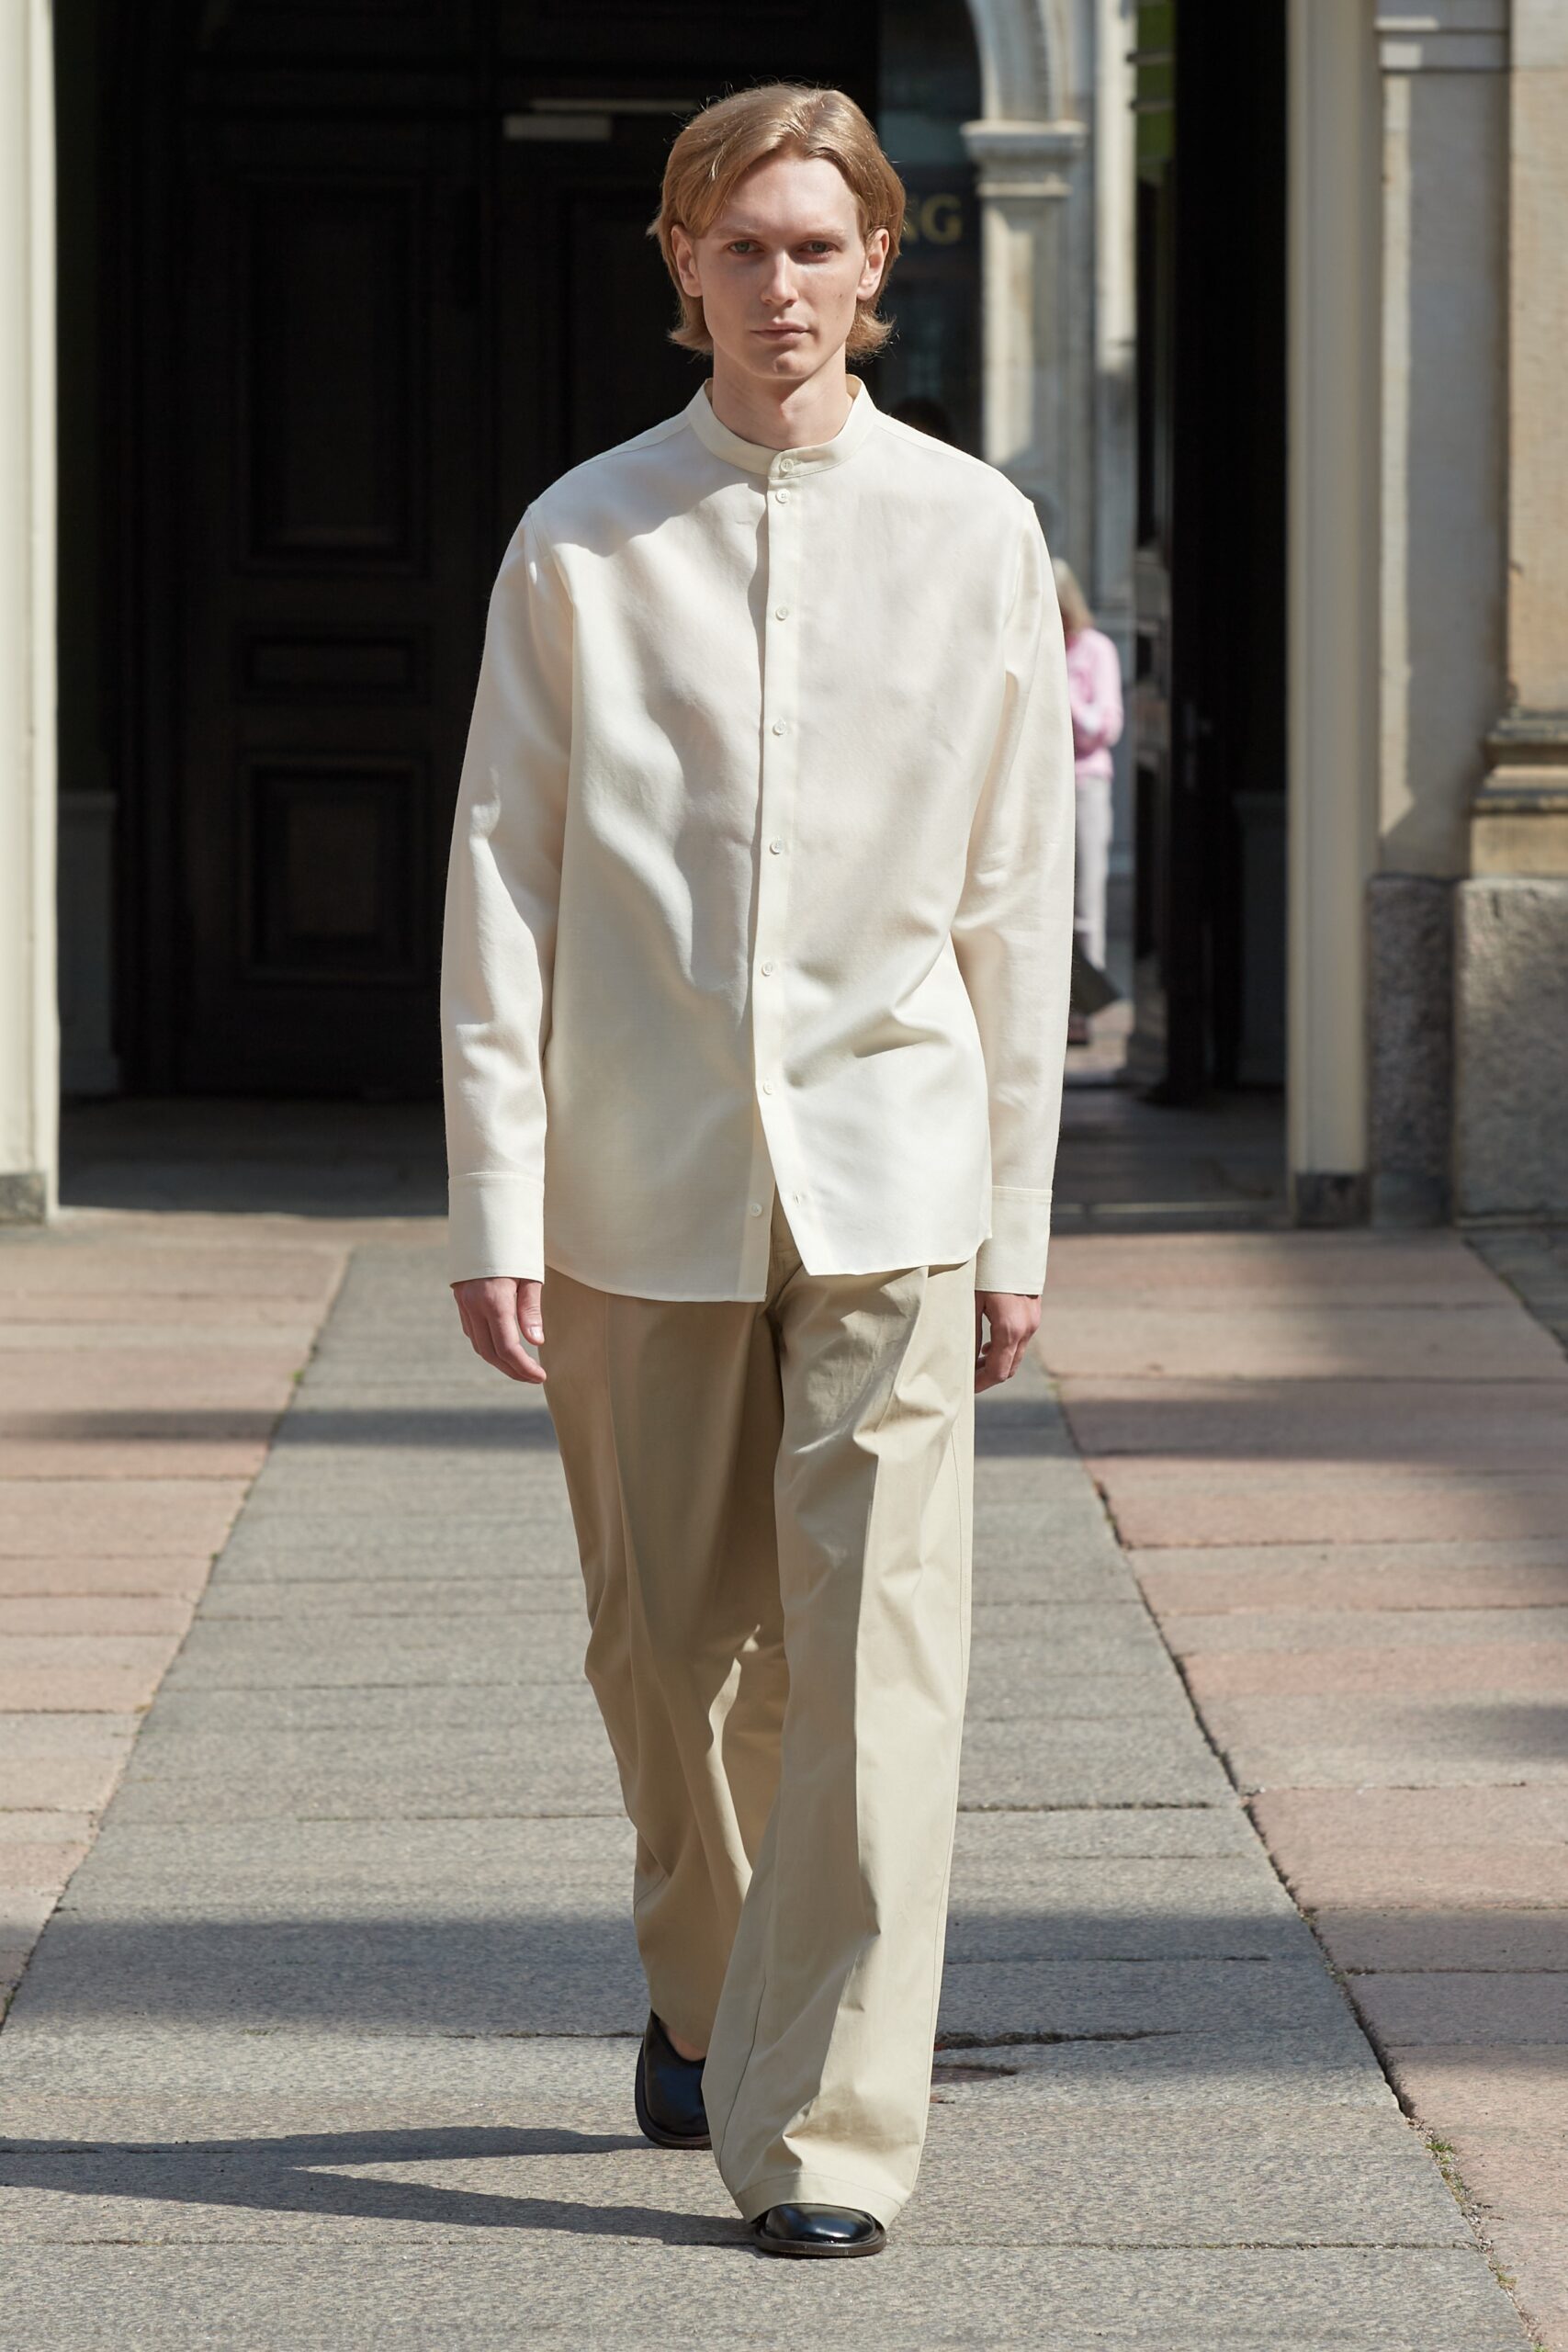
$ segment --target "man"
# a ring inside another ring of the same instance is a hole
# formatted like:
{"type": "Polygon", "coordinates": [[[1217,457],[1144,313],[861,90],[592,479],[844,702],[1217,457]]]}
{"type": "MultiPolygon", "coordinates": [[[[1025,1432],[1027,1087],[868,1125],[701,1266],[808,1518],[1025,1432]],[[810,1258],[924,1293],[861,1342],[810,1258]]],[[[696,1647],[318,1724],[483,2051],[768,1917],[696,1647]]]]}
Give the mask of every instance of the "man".
{"type": "Polygon", "coordinates": [[[693,119],[672,145],[656,229],[682,307],[675,339],[714,364],[682,413],[562,477],[525,514],[497,578],[456,820],[443,975],[454,1285],[465,1331],[482,1358],[521,1382],[545,1381],[581,1553],[591,1628],[586,1659],[638,1838],[633,1914],[651,2001],[634,2085],[639,2124],[660,2145],[707,2147],[761,2250],[813,2257],[874,2253],[915,2182],[927,2116],[967,1663],[974,1394],[1012,1375],[1038,1324],[1064,1056],[1072,913],[1073,768],[1062,635],[1048,557],[1032,508],[997,471],[882,414],[845,365],[886,337],[874,306],[898,244],[904,193],[862,112],[843,94],[779,85],[733,95],[693,119]]]}

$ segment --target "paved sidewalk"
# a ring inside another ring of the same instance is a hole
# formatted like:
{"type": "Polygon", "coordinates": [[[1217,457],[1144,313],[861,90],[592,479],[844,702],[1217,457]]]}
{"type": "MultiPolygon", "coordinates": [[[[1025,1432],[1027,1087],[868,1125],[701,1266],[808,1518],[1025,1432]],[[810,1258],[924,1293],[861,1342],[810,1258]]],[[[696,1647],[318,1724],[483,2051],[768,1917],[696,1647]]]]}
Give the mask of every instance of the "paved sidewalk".
{"type": "Polygon", "coordinates": [[[186,1634],[212,1562],[260,1465],[346,1261],[346,1240],[295,1224],[253,1219],[240,1243],[223,1221],[178,1216],[79,1219],[51,1234],[11,1229],[0,1240],[0,2009],[20,1974],[29,1948],[85,1851],[124,1764],[140,1718],[186,1634]]]}
{"type": "Polygon", "coordinates": [[[0,2343],[20,2347],[507,2346],[887,2346],[1109,2344],[1156,2352],[1517,2351],[1526,2338],[1455,2200],[1410,2124],[1202,1735],[1037,1370],[982,1402],[973,1694],[932,2130],[922,2185],[885,2257],[822,2271],[755,2257],[705,2159],[651,2151],[632,2129],[628,2079],[643,2005],[626,1909],[631,1846],[581,1662],[584,1628],[565,1498],[544,1405],[490,1375],[459,1342],[433,1238],[358,1246],[319,1346],[139,1736],[99,1837],[40,1940],[0,2038],[0,2229],[6,2238],[0,2343]]]}
{"type": "Polygon", "coordinates": [[[1540,1319],[1458,1237],[1359,1234],[1078,1240],[1055,1250],[1044,1343],[1076,1433],[1208,1731],[1382,2054],[1401,2098],[1437,2148],[1541,2344],[1568,2347],[1568,1365],[1554,1333],[1568,1329],[1568,1257],[1540,1237],[1494,1235],[1481,1247],[1536,1306],[1540,1319]]]}

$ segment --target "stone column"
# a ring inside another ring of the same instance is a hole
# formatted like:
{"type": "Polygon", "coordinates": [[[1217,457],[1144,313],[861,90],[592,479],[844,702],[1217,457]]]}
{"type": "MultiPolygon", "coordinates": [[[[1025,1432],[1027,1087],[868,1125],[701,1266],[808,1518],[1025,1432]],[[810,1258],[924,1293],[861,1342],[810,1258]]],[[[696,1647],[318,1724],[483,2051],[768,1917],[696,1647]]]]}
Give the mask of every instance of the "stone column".
{"type": "Polygon", "coordinates": [[[1443,1223],[1450,1214],[1453,1119],[1453,933],[1456,882],[1469,871],[1469,813],[1481,773],[1482,741],[1496,715],[1503,674],[1504,465],[1506,444],[1507,88],[1506,0],[1446,0],[1417,14],[1392,0],[1377,16],[1382,93],[1380,720],[1377,868],[1368,890],[1371,1210],[1382,1224],[1443,1223]]]}
{"type": "Polygon", "coordinates": [[[1066,548],[1074,536],[1069,523],[1074,462],[1073,393],[1069,356],[1076,347],[1066,311],[1070,284],[1065,200],[1072,192],[1072,169],[1088,136],[1081,123],[985,119],[964,126],[964,141],[976,165],[981,214],[983,412],[984,455],[1039,503],[1045,533],[1066,548]]]}
{"type": "Polygon", "coordinates": [[[54,240],[51,34],[46,0],[0,0],[0,1220],[40,1220],[53,1207],[58,1117],[58,1027],[55,1005],[54,890],[55,797],[54,383],[54,240]]]}
{"type": "Polygon", "coordinates": [[[1365,1214],[1367,1163],[1364,892],[1375,854],[1378,219],[1377,73],[1371,18],[1361,0],[1291,0],[1289,19],[1288,228],[1288,1138],[1293,1216],[1303,1225],[1350,1223],[1365,1214]]]}
{"type": "Polygon", "coordinates": [[[1561,0],[1513,0],[1509,69],[1507,420],[1506,703],[1486,743],[1486,771],[1470,814],[1470,876],[1457,890],[1455,1188],[1460,1214],[1476,1216],[1568,1216],[1568,440],[1563,431],[1562,379],[1568,336],[1568,19],[1561,0]]]}

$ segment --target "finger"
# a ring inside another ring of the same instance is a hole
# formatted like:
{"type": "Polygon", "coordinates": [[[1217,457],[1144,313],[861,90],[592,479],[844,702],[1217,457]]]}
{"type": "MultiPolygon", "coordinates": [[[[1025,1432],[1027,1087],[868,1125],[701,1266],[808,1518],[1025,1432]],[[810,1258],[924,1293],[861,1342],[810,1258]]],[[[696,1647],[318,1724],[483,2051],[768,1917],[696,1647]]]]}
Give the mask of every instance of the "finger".
{"type": "Polygon", "coordinates": [[[524,1338],[536,1346],[542,1344],[544,1338],[542,1313],[542,1288],[539,1283],[531,1280],[519,1283],[517,1299],[518,1320],[524,1338]]]}
{"type": "Polygon", "coordinates": [[[1003,1384],[1014,1375],[1021,1360],[1023,1336],[1004,1322],[992,1325],[985,1359],[985,1377],[983,1385],[987,1387],[1003,1384]]]}
{"type": "Polygon", "coordinates": [[[987,1321],[983,1308],[977,1297],[976,1310],[975,1387],[977,1394],[987,1385],[987,1376],[989,1349],[987,1321]]]}
{"type": "Polygon", "coordinates": [[[488,1323],[483,1316],[476,1312],[468,1318],[468,1328],[469,1341],[475,1352],[493,1369],[503,1371],[504,1367],[497,1358],[488,1323]]]}
{"type": "Polygon", "coordinates": [[[487,1302],[488,1313],[486,1317],[490,1344],[493,1351],[490,1359],[507,1376],[524,1383],[542,1383],[545,1377],[543,1369],[525,1347],[515,1308],[510,1309],[487,1302]]]}

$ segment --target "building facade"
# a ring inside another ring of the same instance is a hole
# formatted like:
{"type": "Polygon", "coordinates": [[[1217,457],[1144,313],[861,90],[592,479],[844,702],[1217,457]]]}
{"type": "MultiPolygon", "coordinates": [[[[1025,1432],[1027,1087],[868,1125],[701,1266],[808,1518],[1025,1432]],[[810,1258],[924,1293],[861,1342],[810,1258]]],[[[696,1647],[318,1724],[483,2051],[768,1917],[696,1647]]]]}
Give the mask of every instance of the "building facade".
{"type": "Polygon", "coordinates": [[[1122,651],[1135,716],[1117,774],[1117,856],[1129,956],[1148,974],[1167,1100],[1281,1080],[1292,1203],[1304,1223],[1568,1213],[1568,481],[1553,391],[1568,349],[1568,18],[1555,0],[887,0],[730,10],[591,0],[559,15],[492,0],[379,10],[265,0],[215,11],[0,0],[0,433],[12,459],[0,476],[0,1216],[51,1213],[61,1093],[420,1094],[434,1082],[434,965],[444,837],[490,573],[520,505],[557,469],[679,405],[692,368],[661,341],[670,302],[644,230],[673,120],[722,88],[780,75],[842,83],[875,114],[912,198],[876,398],[936,402],[954,433],[1028,490],[1122,651]]]}

